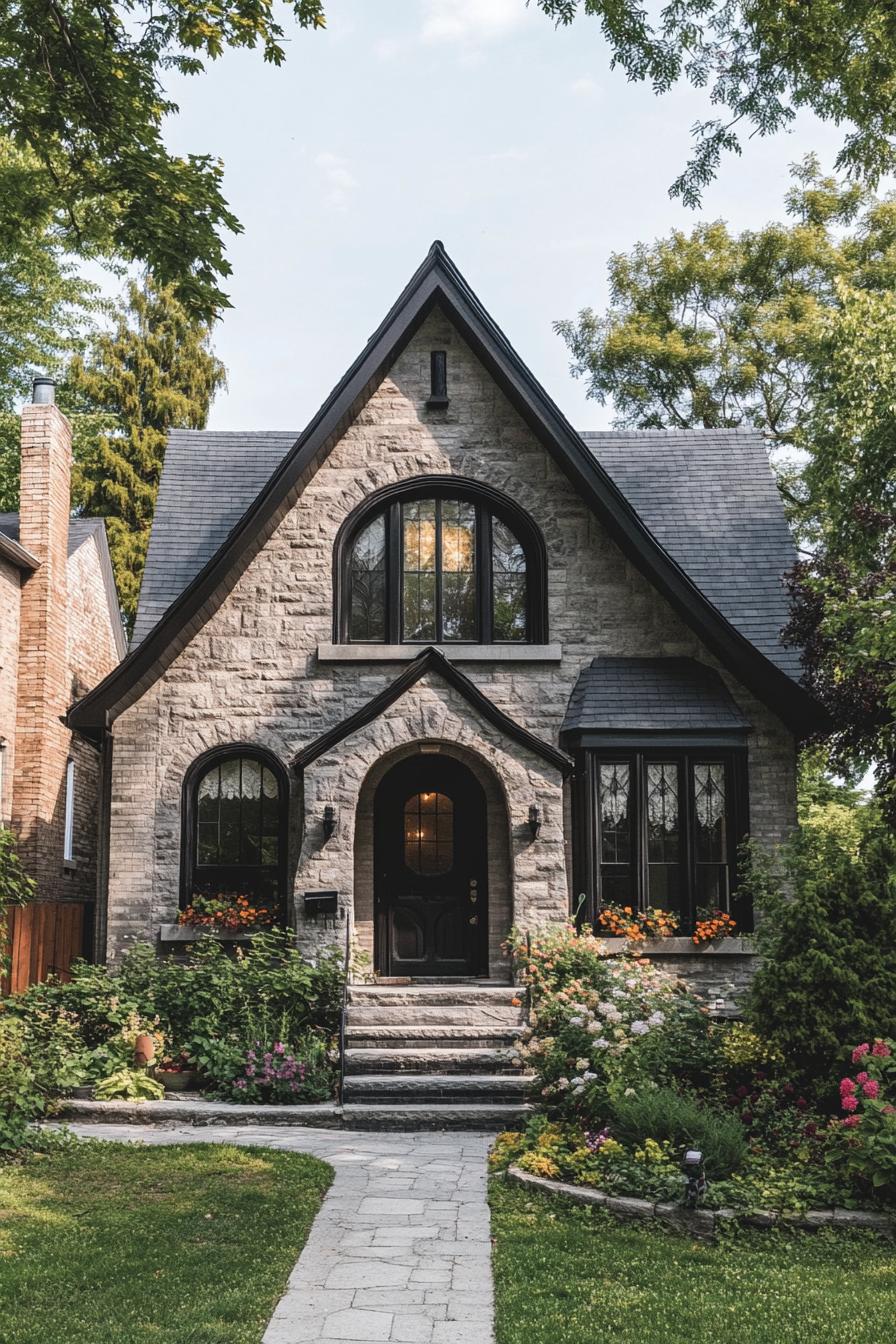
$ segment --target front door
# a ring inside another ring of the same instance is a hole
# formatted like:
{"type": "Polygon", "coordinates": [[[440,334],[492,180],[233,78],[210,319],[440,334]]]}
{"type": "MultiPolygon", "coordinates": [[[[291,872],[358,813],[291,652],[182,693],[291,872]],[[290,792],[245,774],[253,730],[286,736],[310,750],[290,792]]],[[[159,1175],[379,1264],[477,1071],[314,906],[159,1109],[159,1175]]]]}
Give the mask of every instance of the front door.
{"type": "Polygon", "coordinates": [[[469,976],[487,973],[486,801],[483,790],[471,772],[456,759],[423,752],[396,765],[380,783],[375,800],[375,865],[376,967],[379,974],[397,976],[469,976]]]}

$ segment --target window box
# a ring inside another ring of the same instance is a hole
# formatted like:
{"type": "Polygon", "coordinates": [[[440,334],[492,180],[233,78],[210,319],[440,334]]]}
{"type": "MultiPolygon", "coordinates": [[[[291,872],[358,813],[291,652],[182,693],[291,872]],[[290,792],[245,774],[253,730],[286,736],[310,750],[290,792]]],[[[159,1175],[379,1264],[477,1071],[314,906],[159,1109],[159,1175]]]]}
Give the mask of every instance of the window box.
{"type": "Polygon", "coordinates": [[[673,936],[664,938],[653,938],[634,944],[623,938],[613,937],[602,939],[609,952],[620,953],[628,947],[634,947],[639,955],[645,955],[651,958],[666,956],[678,957],[687,956],[758,956],[753,939],[748,936],[734,936],[696,945],[689,936],[673,936]]]}
{"type": "Polygon", "coordinates": [[[180,925],[173,922],[159,925],[159,938],[161,942],[190,943],[195,942],[204,937],[210,937],[223,942],[237,942],[242,943],[249,942],[259,930],[237,932],[230,930],[217,929],[213,927],[195,927],[180,925]]]}

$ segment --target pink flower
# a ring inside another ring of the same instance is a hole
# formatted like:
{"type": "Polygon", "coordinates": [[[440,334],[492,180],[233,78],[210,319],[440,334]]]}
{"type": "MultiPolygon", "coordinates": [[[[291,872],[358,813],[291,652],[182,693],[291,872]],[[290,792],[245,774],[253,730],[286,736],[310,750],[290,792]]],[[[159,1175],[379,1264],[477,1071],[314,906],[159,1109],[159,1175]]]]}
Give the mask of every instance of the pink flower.
{"type": "Polygon", "coordinates": [[[847,1127],[853,1127],[858,1126],[861,1122],[861,1117],[853,1114],[842,1119],[841,1124],[847,1127]]]}
{"type": "Polygon", "coordinates": [[[886,1115],[891,1115],[896,1114],[896,1107],[888,1103],[883,1108],[882,1113],[886,1115]]]}
{"type": "Polygon", "coordinates": [[[868,1072],[864,1071],[857,1073],[855,1081],[860,1084],[864,1083],[868,1080],[869,1076],[868,1072]]]}
{"type": "Polygon", "coordinates": [[[869,1079],[863,1083],[862,1089],[865,1096],[872,1099],[877,1098],[879,1091],[879,1085],[877,1080],[869,1079]]]}
{"type": "Polygon", "coordinates": [[[859,1103],[857,1098],[853,1095],[848,1094],[842,1096],[841,1103],[842,1109],[848,1112],[854,1112],[858,1107],[859,1103]]]}
{"type": "Polygon", "coordinates": [[[872,1055],[879,1057],[886,1057],[890,1056],[892,1052],[890,1047],[881,1039],[877,1039],[874,1044],[871,1051],[872,1055]]]}
{"type": "Polygon", "coordinates": [[[852,1055],[852,1062],[857,1063],[870,1053],[871,1048],[868,1043],[863,1043],[854,1048],[852,1055]]]}
{"type": "Polygon", "coordinates": [[[839,1089],[841,1097],[854,1094],[856,1090],[856,1085],[851,1078],[846,1077],[841,1080],[839,1089]]]}

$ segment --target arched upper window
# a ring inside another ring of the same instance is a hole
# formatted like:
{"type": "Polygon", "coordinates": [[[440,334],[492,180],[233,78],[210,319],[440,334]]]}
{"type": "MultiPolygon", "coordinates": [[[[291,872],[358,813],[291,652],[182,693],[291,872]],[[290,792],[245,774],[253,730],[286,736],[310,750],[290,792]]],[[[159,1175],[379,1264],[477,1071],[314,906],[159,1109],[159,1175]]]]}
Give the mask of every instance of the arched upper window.
{"type": "Polygon", "coordinates": [[[336,572],[337,596],[336,638],[344,642],[407,643],[540,643],[546,640],[544,549],[540,534],[530,518],[499,492],[451,477],[431,477],[388,488],[350,517],[337,542],[336,572]]]}
{"type": "Polygon", "coordinates": [[[247,896],[279,918],[284,905],[287,784],[283,768],[270,753],[254,747],[233,746],[213,750],[195,763],[185,779],[182,904],[189,904],[194,896],[247,896]]]}

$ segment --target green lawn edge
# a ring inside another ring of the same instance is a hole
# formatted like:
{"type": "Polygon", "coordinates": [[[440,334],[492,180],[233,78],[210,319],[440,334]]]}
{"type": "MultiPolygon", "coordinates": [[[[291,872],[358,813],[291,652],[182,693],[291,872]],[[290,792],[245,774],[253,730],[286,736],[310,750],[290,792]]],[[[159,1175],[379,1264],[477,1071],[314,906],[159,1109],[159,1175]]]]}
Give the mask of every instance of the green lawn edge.
{"type": "Polygon", "coordinates": [[[99,1142],[67,1144],[0,1167],[0,1315],[2,1344],[210,1344],[258,1344],[332,1180],[332,1168],[312,1156],[260,1147],[210,1143],[152,1146],[99,1142]]]}

